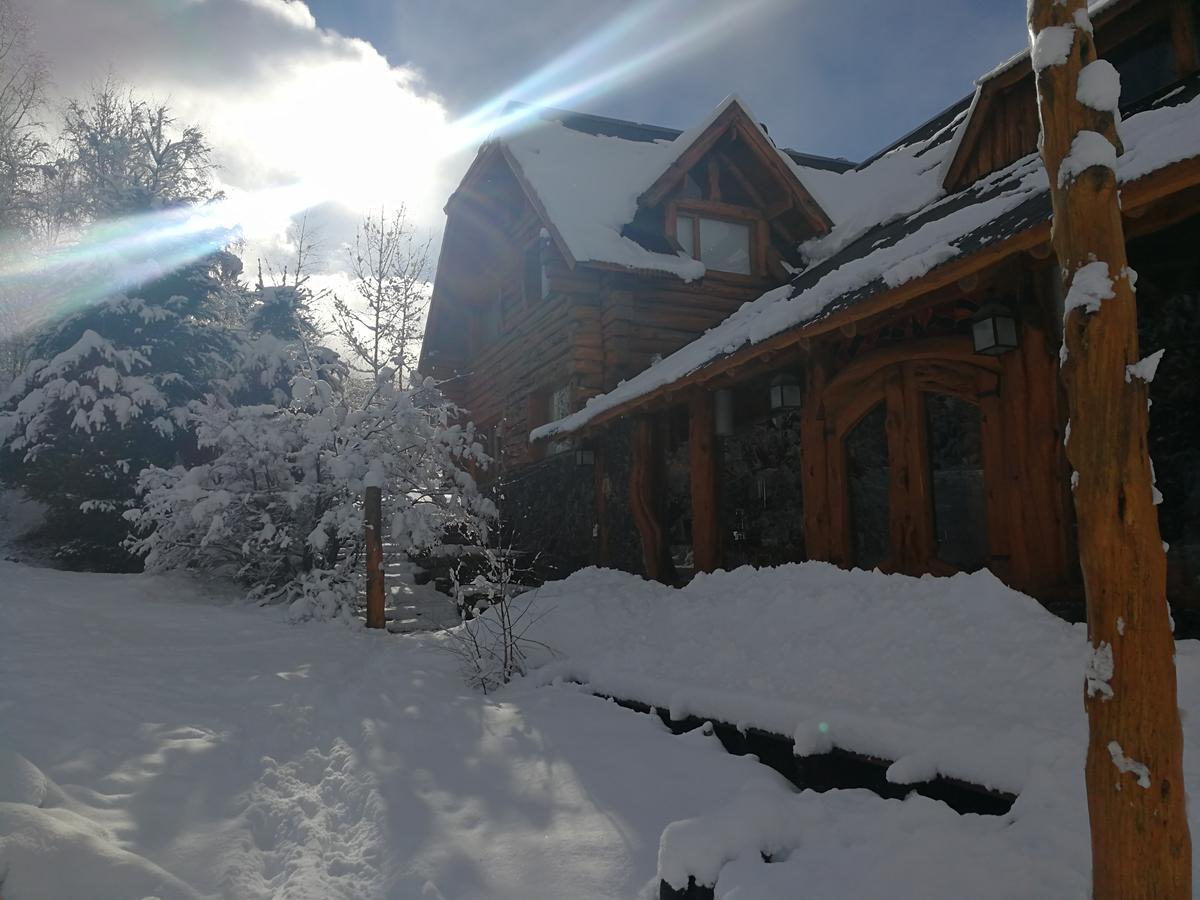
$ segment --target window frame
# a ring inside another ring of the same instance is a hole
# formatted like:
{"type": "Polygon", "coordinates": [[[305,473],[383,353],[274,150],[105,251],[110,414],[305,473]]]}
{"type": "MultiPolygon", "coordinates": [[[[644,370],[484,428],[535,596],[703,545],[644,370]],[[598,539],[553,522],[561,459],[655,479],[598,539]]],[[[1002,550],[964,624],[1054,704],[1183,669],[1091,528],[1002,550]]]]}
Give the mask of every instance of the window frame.
{"type": "Polygon", "coordinates": [[[665,222],[667,239],[676,252],[685,252],[677,237],[678,220],[680,216],[692,217],[693,223],[693,247],[692,258],[703,262],[700,232],[700,219],[709,219],[748,227],[749,239],[750,273],[739,273],[708,267],[706,277],[713,276],[737,280],[760,280],[766,273],[765,253],[767,241],[765,233],[766,221],[760,212],[752,208],[710,200],[676,200],[668,205],[665,222]]]}
{"type": "Polygon", "coordinates": [[[527,306],[546,300],[550,294],[544,248],[545,241],[539,237],[525,247],[521,256],[521,267],[520,274],[521,292],[523,303],[527,306]],[[539,281],[536,291],[531,290],[531,262],[535,258],[537,262],[537,270],[539,274],[539,281]]]}

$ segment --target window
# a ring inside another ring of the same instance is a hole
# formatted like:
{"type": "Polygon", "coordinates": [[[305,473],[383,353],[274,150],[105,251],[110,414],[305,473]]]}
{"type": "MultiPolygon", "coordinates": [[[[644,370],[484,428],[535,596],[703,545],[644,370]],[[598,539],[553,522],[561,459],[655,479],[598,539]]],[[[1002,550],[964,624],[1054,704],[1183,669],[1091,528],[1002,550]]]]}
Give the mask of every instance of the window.
{"type": "Polygon", "coordinates": [[[548,280],[542,258],[542,249],[540,241],[526,249],[523,259],[523,291],[524,299],[527,304],[537,300],[545,299],[548,294],[548,280]]]}
{"type": "MultiPolygon", "coordinates": [[[[562,386],[550,394],[548,404],[548,422],[555,422],[569,415],[571,411],[571,390],[569,386],[562,386]]],[[[548,449],[551,454],[560,453],[570,449],[570,441],[554,441],[549,444],[548,449]]]]}
{"type": "Polygon", "coordinates": [[[981,447],[982,425],[980,407],[960,398],[938,393],[926,393],[924,397],[938,559],[966,571],[974,571],[984,567],[987,560],[986,500],[981,447]]]}
{"type": "Polygon", "coordinates": [[[875,405],[848,433],[845,440],[849,488],[853,558],[854,565],[864,569],[874,569],[887,559],[890,547],[889,512],[889,466],[885,403],[875,405]]]}
{"type": "Polygon", "coordinates": [[[1164,22],[1148,28],[1127,42],[1116,47],[1105,56],[1120,74],[1121,90],[1120,104],[1123,109],[1148,97],[1178,80],[1177,66],[1168,23],[1164,22]]]}
{"type": "Polygon", "coordinates": [[[747,275],[752,274],[751,255],[751,229],[749,223],[680,213],[676,219],[676,238],[682,250],[693,258],[701,260],[708,268],[719,271],[747,275]]]}

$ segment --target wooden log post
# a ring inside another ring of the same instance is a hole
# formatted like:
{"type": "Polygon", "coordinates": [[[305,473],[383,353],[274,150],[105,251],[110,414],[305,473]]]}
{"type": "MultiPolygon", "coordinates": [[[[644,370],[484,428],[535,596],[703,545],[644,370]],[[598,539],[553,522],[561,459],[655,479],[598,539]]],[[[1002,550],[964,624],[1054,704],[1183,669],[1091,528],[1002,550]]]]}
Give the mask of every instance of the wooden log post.
{"type": "Polygon", "coordinates": [[[671,585],[675,584],[675,575],[660,516],[661,498],[658,493],[662,488],[658,455],[660,449],[656,434],[656,424],[651,416],[642,416],[637,422],[633,431],[630,477],[630,504],[632,516],[639,533],[643,556],[644,574],[649,579],[671,585]]]}
{"type": "Polygon", "coordinates": [[[717,476],[717,442],[715,433],[714,398],[709,392],[703,391],[693,395],[689,407],[689,440],[690,486],[692,509],[692,539],[695,570],[699,572],[713,572],[720,566],[720,533],[718,517],[717,476]]]}
{"type": "Polygon", "coordinates": [[[369,486],[365,488],[364,501],[364,510],[367,580],[367,611],[366,624],[368,628],[385,628],[385,598],[382,541],[382,513],[381,488],[377,486],[369,486]]]}
{"type": "Polygon", "coordinates": [[[1053,242],[1066,286],[1063,377],[1070,416],[1066,450],[1071,466],[1091,652],[1086,674],[1084,703],[1090,724],[1086,776],[1092,844],[1093,897],[1099,898],[1183,898],[1191,896],[1191,849],[1186,813],[1173,638],[1165,595],[1165,554],[1158,527],[1148,446],[1148,387],[1140,369],[1129,369],[1139,361],[1133,275],[1128,271],[1115,172],[1118,143],[1114,118],[1118,92],[1116,71],[1106,62],[1097,60],[1086,0],[1030,0],[1029,14],[1045,162],[1053,201],[1053,242]]]}

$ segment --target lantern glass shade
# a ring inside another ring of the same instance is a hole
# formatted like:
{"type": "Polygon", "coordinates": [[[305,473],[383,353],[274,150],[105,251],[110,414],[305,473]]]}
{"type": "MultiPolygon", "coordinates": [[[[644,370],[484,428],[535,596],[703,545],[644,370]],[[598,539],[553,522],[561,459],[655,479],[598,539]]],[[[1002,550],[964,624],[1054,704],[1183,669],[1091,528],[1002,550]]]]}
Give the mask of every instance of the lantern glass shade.
{"type": "Polygon", "coordinates": [[[728,437],[734,435],[734,391],[727,389],[715,391],[714,398],[714,431],[717,436],[728,437]]]}
{"type": "Polygon", "coordinates": [[[575,451],[575,461],[577,466],[590,466],[594,465],[595,459],[595,450],[588,448],[577,448],[575,451]]]}
{"type": "Polygon", "coordinates": [[[774,412],[800,409],[802,397],[800,379],[792,373],[782,373],[777,375],[772,379],[770,387],[770,409],[774,412]]]}
{"type": "Polygon", "coordinates": [[[980,308],[972,320],[972,335],[974,352],[981,355],[998,356],[1016,349],[1018,345],[1018,333],[1016,319],[1011,310],[1003,304],[989,303],[980,308]]]}

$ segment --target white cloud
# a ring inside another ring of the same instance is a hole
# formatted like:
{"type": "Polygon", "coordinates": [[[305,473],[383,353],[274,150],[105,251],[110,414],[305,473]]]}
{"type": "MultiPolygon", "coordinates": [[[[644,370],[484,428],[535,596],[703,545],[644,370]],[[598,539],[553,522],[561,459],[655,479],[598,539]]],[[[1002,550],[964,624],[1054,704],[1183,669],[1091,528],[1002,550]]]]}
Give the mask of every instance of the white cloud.
{"type": "MultiPolygon", "coordinates": [[[[110,73],[144,95],[167,100],[182,120],[201,125],[215,149],[221,184],[231,196],[302,182],[318,205],[309,218],[321,229],[327,248],[327,265],[336,271],[341,261],[340,249],[364,211],[407,203],[411,218],[424,230],[441,230],[441,205],[466,164],[461,157],[446,159],[438,152],[446,121],[445,107],[412,70],[393,66],[371,44],[320,28],[306,4],[296,0],[26,0],[41,51],[47,57],[60,97],[75,96],[110,73]]],[[[287,211],[267,204],[248,223],[248,257],[285,254],[287,211]]]]}

